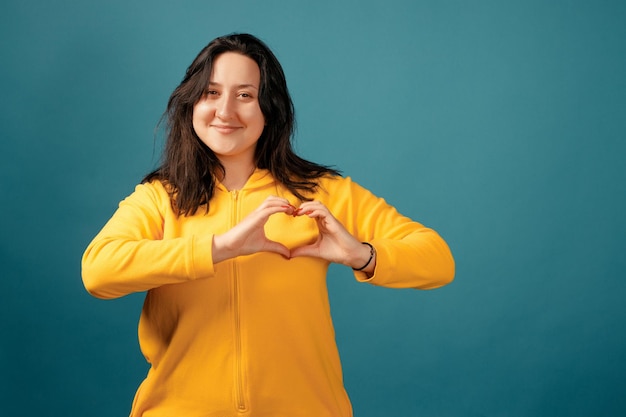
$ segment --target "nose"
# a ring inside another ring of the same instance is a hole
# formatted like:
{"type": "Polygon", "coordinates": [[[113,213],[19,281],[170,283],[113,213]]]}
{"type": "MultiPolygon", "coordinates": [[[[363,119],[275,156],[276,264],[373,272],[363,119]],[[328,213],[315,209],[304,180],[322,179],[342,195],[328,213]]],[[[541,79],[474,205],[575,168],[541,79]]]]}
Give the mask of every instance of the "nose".
{"type": "Polygon", "coordinates": [[[216,104],[216,116],[223,120],[228,120],[232,118],[234,113],[234,100],[232,99],[230,94],[222,94],[222,95],[216,104]]]}

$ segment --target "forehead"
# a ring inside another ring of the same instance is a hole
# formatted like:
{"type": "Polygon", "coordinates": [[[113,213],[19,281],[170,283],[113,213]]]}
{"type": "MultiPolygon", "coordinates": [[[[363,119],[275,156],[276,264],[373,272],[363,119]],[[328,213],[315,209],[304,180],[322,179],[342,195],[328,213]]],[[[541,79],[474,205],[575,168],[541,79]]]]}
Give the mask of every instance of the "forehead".
{"type": "Polygon", "coordinates": [[[233,52],[227,52],[217,56],[214,60],[209,82],[214,83],[228,85],[235,85],[248,84],[258,87],[260,83],[260,70],[257,64],[253,59],[241,54],[233,52]]]}

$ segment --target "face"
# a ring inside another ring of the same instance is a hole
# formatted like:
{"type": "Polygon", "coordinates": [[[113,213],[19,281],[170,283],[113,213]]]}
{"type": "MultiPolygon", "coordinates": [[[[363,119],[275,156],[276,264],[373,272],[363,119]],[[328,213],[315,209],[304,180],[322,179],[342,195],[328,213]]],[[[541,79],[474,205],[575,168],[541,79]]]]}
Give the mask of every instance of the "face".
{"type": "Polygon", "coordinates": [[[213,151],[223,164],[236,163],[253,164],[256,144],[264,128],[265,120],[260,108],[258,97],[260,84],[260,70],[255,61],[248,57],[234,52],[225,52],[214,59],[212,71],[207,91],[194,106],[193,113],[193,128],[200,139],[213,151]]]}

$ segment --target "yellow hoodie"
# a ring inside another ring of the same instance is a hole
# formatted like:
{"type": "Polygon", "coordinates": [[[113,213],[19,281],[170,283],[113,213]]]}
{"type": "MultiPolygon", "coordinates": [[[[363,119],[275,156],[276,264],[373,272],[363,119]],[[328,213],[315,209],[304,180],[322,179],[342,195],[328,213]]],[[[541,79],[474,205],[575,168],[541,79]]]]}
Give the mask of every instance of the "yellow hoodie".
{"type": "MultiPolygon", "coordinates": [[[[275,253],[260,253],[228,260],[214,265],[211,252],[213,235],[226,232],[256,208],[270,194],[284,197],[297,207],[300,203],[265,170],[257,170],[240,191],[228,191],[218,183],[208,214],[202,207],[194,216],[175,216],[165,187],[157,181],[137,186],[135,192],[119,204],[119,209],[89,245],[82,259],[83,281],[88,291],[98,298],[115,298],[134,292],[147,291],[138,329],[141,349],[151,367],[135,396],[130,416],[157,417],[283,417],[347,417],[352,415],[351,405],[343,385],[341,367],[330,312],[326,283],[327,261],[305,257],[288,260],[275,253]]],[[[347,178],[331,177],[320,180],[320,190],[311,197],[322,202],[356,239],[372,243],[377,251],[375,274],[369,278],[364,273],[354,272],[357,280],[387,287],[429,289],[445,285],[454,278],[454,262],[448,247],[437,233],[401,215],[384,201],[347,178]]],[[[315,221],[305,216],[295,218],[280,213],[270,217],[265,229],[268,238],[292,248],[315,241],[318,231],[315,221]]]]}

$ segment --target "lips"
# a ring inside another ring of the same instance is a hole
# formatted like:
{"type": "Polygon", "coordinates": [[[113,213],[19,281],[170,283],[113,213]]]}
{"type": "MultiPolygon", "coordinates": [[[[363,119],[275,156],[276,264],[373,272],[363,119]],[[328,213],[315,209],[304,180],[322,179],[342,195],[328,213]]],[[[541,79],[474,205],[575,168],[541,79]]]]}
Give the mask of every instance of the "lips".
{"type": "Polygon", "coordinates": [[[211,125],[212,128],[218,132],[224,134],[228,134],[232,133],[241,128],[240,126],[234,125],[211,125]]]}

